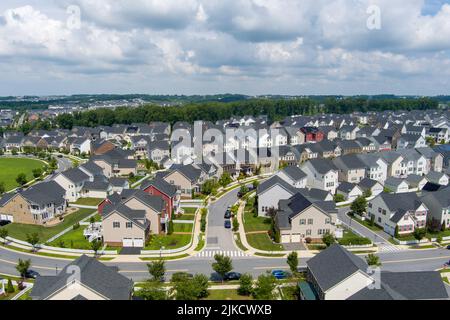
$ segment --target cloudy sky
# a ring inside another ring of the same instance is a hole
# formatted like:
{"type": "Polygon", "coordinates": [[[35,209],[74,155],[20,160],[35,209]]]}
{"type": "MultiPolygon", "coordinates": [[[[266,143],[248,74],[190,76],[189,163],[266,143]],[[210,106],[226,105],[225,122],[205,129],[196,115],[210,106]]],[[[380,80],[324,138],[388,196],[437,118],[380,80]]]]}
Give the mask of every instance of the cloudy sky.
{"type": "Polygon", "coordinates": [[[229,93],[260,94],[379,94],[383,93],[425,95],[450,94],[450,0],[99,0],[1,0],[0,5],[0,95],[100,93],[199,94],[229,93]]]}

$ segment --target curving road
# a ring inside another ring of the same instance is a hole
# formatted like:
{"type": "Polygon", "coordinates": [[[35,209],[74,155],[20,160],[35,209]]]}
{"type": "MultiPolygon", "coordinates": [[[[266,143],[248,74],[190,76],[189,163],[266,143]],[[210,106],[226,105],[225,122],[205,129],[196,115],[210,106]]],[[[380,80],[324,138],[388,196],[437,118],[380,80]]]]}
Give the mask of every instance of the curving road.
{"type": "MultiPolygon", "coordinates": [[[[382,269],[389,271],[423,271],[440,269],[450,258],[450,251],[443,249],[436,249],[432,250],[409,250],[380,253],[379,255],[383,265],[382,269]]],[[[223,216],[228,205],[234,204],[237,200],[238,189],[225,195],[210,207],[207,235],[208,241],[205,251],[223,251],[234,252],[239,251],[234,244],[231,231],[225,230],[223,224],[224,220],[223,216]]],[[[32,269],[43,275],[54,275],[71,261],[32,255],[10,250],[0,247],[0,274],[19,275],[15,269],[18,259],[32,259],[32,269]]],[[[243,273],[249,273],[256,276],[272,269],[288,269],[284,258],[240,257],[233,257],[234,270],[243,273]]],[[[182,260],[166,262],[167,271],[168,275],[178,272],[200,273],[213,276],[211,265],[213,257],[203,257],[199,255],[182,260]]],[[[135,281],[140,281],[148,278],[146,262],[131,262],[127,263],[105,262],[105,264],[118,267],[121,273],[135,281]]],[[[305,267],[306,259],[301,259],[300,265],[305,267]]]]}

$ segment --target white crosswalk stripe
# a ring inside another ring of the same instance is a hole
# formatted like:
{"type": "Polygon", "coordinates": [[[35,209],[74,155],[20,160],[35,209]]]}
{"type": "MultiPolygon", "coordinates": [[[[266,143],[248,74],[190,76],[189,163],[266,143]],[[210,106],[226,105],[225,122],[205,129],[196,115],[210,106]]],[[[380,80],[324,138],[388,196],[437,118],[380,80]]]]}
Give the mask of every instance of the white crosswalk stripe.
{"type": "Polygon", "coordinates": [[[392,244],[383,243],[379,243],[377,244],[380,253],[391,252],[398,252],[406,250],[404,249],[399,247],[392,244]]]}
{"type": "Polygon", "coordinates": [[[241,251],[230,251],[212,250],[204,250],[200,252],[194,257],[201,258],[212,258],[217,254],[223,255],[232,258],[248,257],[251,256],[241,251]]]}

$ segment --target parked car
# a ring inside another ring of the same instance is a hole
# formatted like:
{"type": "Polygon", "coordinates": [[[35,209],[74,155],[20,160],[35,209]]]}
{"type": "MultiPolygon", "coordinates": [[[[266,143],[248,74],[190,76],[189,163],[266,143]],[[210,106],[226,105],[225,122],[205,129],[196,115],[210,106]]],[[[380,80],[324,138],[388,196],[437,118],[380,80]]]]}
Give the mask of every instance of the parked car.
{"type": "Polygon", "coordinates": [[[11,222],[6,220],[2,220],[1,222],[0,220],[0,227],[6,226],[7,225],[11,223],[11,222]]]}
{"type": "Polygon", "coordinates": [[[224,227],[227,229],[231,229],[232,227],[232,225],[231,220],[225,220],[224,227]]]}
{"type": "Polygon", "coordinates": [[[230,272],[226,274],[224,279],[228,281],[236,280],[240,280],[240,279],[242,275],[240,273],[234,272],[230,272]]]}
{"type": "Polygon", "coordinates": [[[275,278],[279,280],[286,279],[287,277],[287,273],[285,271],[281,270],[273,270],[271,273],[275,278]]]}
{"type": "Polygon", "coordinates": [[[25,278],[30,279],[35,279],[39,276],[41,275],[36,271],[30,269],[30,270],[27,271],[25,275],[25,278]]]}
{"type": "Polygon", "coordinates": [[[231,211],[229,210],[228,209],[225,213],[224,218],[227,219],[231,219],[232,215],[231,211]]]}
{"type": "Polygon", "coordinates": [[[447,250],[450,250],[450,245],[448,245],[447,248],[447,250]]]}

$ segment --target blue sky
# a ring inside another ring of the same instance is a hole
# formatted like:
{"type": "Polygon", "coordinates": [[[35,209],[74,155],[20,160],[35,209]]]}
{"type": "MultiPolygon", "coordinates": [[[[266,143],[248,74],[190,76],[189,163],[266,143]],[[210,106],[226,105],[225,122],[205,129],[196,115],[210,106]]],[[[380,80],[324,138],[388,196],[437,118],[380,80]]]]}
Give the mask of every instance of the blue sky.
{"type": "Polygon", "coordinates": [[[102,93],[197,94],[233,93],[252,94],[379,94],[384,93],[426,95],[450,94],[450,0],[210,0],[2,0],[0,7],[0,95],[102,93]],[[68,8],[80,10],[79,24],[67,23],[79,21],[68,8]]]}

